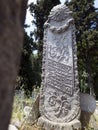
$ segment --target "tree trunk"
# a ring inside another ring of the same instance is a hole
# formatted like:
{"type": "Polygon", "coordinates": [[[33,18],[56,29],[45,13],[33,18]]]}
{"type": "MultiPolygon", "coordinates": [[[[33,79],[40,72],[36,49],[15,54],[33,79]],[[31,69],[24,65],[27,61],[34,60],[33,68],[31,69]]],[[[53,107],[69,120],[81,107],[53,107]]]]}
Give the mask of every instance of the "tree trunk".
{"type": "Polygon", "coordinates": [[[12,109],[12,105],[14,93],[14,88],[19,67],[21,51],[22,46],[23,42],[23,26],[25,18],[26,8],[27,4],[27,0],[1,0],[0,3],[0,130],[7,130],[10,122],[11,115],[12,109]]]}
{"type": "MultiPolygon", "coordinates": [[[[90,88],[90,95],[94,96],[94,92],[93,83],[92,75],[91,64],[91,56],[90,58],[91,55],[89,53],[89,44],[87,40],[86,43],[86,47],[87,51],[86,54],[87,52],[86,57],[86,70],[88,75],[87,76],[88,87],[90,88]]],[[[85,38],[86,40],[86,37],[85,38]]]]}
{"type": "Polygon", "coordinates": [[[89,59],[87,65],[88,78],[88,85],[90,89],[90,95],[94,96],[94,89],[93,84],[92,73],[90,64],[91,64],[89,61],[89,59]]]}

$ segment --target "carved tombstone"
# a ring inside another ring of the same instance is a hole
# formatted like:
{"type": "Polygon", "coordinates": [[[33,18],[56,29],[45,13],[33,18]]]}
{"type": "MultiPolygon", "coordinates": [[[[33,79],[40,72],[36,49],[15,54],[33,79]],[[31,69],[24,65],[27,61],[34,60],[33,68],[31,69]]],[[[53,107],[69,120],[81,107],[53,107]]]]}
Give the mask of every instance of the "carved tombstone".
{"type": "Polygon", "coordinates": [[[43,69],[42,78],[42,88],[40,96],[40,110],[41,116],[38,121],[39,124],[43,125],[43,127],[47,130],[59,130],[63,129],[62,127],[67,130],[72,130],[72,128],[76,130],[80,129],[81,125],[79,121],[78,121],[80,114],[80,102],[79,97],[78,78],[77,65],[77,61],[76,50],[77,52],[76,46],[75,31],[74,20],[71,15],[73,13],[64,5],[59,5],[54,7],[51,11],[47,21],[45,24],[44,37],[43,58],[43,64],[42,71],[43,69]]]}

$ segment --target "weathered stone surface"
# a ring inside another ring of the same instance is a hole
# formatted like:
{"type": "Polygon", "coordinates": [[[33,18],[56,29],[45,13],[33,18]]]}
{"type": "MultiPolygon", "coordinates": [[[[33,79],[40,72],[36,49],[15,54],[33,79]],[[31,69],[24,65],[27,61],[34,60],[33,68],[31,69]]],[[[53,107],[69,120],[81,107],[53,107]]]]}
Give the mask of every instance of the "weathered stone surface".
{"type": "Polygon", "coordinates": [[[26,119],[26,123],[29,124],[33,125],[34,123],[35,125],[35,121],[36,123],[39,117],[40,117],[39,108],[39,93],[38,96],[36,98],[31,110],[30,109],[29,113],[26,114],[28,114],[26,119]]]}
{"type": "Polygon", "coordinates": [[[33,105],[32,112],[33,117],[32,122],[34,123],[37,119],[38,121],[39,116],[40,118],[39,105],[39,99],[40,95],[38,94],[35,101],[33,105]]]}
{"type": "Polygon", "coordinates": [[[11,124],[15,126],[15,127],[19,129],[21,127],[22,123],[21,121],[14,119],[16,120],[11,121],[11,124]]]}
{"type": "Polygon", "coordinates": [[[64,5],[59,5],[55,7],[54,7],[51,12],[46,23],[45,24],[44,38],[43,57],[43,64],[42,71],[43,69],[42,78],[42,88],[40,98],[40,111],[42,118],[40,119],[44,120],[45,119],[55,123],[68,123],[74,120],[74,119],[78,119],[80,114],[80,104],[78,82],[77,61],[76,50],[77,52],[76,45],[75,34],[75,30],[74,21],[71,15],[73,13],[64,5]]]}
{"type": "Polygon", "coordinates": [[[56,123],[55,121],[53,122],[52,120],[52,122],[47,119],[46,119],[42,117],[38,120],[38,123],[40,127],[41,128],[45,128],[41,130],[81,130],[81,126],[80,121],[76,119],[68,123],[56,123]]]}
{"type": "Polygon", "coordinates": [[[23,110],[25,117],[25,118],[29,118],[27,117],[29,116],[32,109],[33,108],[29,106],[25,106],[23,110]]]}
{"type": "Polygon", "coordinates": [[[96,101],[96,108],[94,114],[95,115],[97,116],[97,122],[98,120],[98,101],[96,101]]]}
{"type": "Polygon", "coordinates": [[[14,125],[10,124],[8,130],[18,130],[14,125]]]}

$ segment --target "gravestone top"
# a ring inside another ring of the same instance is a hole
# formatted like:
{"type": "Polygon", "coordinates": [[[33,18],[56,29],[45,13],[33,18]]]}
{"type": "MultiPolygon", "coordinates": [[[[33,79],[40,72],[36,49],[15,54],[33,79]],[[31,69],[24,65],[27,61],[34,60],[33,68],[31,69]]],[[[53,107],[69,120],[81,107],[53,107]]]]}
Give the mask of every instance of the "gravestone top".
{"type": "Polygon", "coordinates": [[[49,16],[47,21],[45,24],[44,38],[43,55],[42,77],[42,88],[40,96],[40,112],[43,117],[51,121],[58,123],[62,123],[69,122],[75,119],[78,119],[80,115],[80,107],[79,92],[78,81],[77,62],[77,58],[76,54],[77,52],[75,34],[74,18],[70,15],[73,13],[69,10],[67,6],[63,5],[58,5],[52,9],[49,16]]]}

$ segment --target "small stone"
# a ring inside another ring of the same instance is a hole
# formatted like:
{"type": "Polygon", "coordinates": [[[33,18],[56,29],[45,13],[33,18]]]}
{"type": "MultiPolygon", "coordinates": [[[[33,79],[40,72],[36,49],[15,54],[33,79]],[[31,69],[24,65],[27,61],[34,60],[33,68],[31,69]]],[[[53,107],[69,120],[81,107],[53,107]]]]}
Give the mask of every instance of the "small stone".
{"type": "Polygon", "coordinates": [[[12,123],[15,127],[20,128],[22,123],[18,120],[13,121],[12,123]]]}
{"type": "Polygon", "coordinates": [[[24,114],[26,118],[28,117],[32,109],[32,107],[26,106],[25,106],[23,110],[24,114]]]}
{"type": "Polygon", "coordinates": [[[8,130],[18,130],[14,125],[10,124],[8,130]]]}

